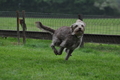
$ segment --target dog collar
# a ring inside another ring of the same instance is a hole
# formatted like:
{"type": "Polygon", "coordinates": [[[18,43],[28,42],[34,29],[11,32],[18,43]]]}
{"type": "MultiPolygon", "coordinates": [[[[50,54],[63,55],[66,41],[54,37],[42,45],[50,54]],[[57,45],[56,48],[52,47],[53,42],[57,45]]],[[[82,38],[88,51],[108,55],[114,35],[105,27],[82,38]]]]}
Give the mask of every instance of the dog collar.
{"type": "Polygon", "coordinates": [[[79,39],[83,36],[82,34],[82,36],[72,35],[79,39]]]}
{"type": "Polygon", "coordinates": [[[82,38],[84,34],[80,35],[82,36],[75,36],[80,39],[81,38],[82,38]]]}

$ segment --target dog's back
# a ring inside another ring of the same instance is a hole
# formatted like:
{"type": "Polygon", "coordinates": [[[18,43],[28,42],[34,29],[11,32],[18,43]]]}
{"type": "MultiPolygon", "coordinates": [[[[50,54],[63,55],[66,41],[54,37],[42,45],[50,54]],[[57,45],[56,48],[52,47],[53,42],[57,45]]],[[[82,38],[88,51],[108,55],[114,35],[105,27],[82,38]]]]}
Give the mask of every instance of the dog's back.
{"type": "Polygon", "coordinates": [[[60,39],[60,40],[64,40],[65,39],[70,35],[71,35],[72,31],[70,27],[62,26],[64,27],[61,27],[56,30],[55,31],[53,35],[54,36],[60,39]]]}

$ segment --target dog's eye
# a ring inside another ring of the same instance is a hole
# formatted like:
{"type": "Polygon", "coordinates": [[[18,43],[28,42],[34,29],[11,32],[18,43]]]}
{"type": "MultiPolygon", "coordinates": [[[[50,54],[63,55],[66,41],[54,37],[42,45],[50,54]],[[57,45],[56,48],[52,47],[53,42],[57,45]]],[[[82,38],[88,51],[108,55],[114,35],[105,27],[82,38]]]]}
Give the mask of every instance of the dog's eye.
{"type": "Polygon", "coordinates": [[[76,24],[74,28],[78,27],[78,25],[77,26],[76,24]]]}
{"type": "Polygon", "coordinates": [[[84,27],[84,25],[80,25],[83,27],[84,27]]]}

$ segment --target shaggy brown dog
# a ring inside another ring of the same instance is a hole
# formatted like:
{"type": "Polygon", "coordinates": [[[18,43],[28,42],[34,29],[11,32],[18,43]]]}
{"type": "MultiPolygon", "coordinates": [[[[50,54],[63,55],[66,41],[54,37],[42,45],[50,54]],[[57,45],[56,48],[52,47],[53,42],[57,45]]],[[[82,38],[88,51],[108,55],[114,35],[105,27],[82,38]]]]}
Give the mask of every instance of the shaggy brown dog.
{"type": "Polygon", "coordinates": [[[37,27],[40,29],[44,30],[52,34],[53,35],[51,47],[56,55],[61,55],[64,49],[65,49],[65,50],[67,54],[66,58],[65,59],[65,60],[69,60],[68,59],[71,55],[74,50],[75,49],[81,44],[83,35],[84,33],[85,27],[84,29],[85,25],[85,23],[81,20],[79,19],[75,22],[77,23],[72,24],[71,27],[67,27],[65,26],[58,28],[60,29],[55,30],[41,24],[43,23],[39,22],[35,22],[37,27]],[[55,46],[59,46],[60,48],[58,51],[55,47],[55,46]]]}

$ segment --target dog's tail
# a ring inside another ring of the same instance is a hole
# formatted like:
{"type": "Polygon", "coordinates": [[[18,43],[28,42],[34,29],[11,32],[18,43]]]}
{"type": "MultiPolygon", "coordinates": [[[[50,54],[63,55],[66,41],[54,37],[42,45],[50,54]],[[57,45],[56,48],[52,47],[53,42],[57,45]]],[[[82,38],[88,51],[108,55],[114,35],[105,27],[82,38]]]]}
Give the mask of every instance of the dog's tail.
{"type": "Polygon", "coordinates": [[[37,28],[41,29],[48,32],[52,34],[56,31],[55,30],[46,26],[42,25],[42,23],[40,22],[35,22],[37,28]]]}

